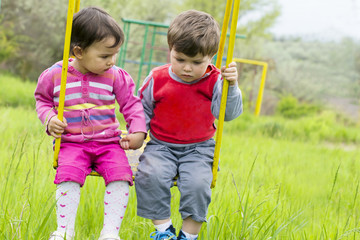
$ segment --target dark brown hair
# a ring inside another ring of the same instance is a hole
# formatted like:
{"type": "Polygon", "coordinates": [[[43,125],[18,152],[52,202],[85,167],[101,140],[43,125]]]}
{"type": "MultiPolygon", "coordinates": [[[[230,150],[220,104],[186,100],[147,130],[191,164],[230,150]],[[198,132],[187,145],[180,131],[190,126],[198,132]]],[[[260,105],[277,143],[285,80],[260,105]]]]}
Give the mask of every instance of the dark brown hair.
{"type": "Polygon", "coordinates": [[[113,18],[105,11],[97,7],[87,7],[74,14],[73,21],[72,33],[71,38],[71,49],[73,50],[75,46],[79,46],[83,50],[85,49],[95,42],[100,41],[107,37],[114,37],[115,41],[112,47],[123,44],[124,40],[124,34],[121,28],[113,18]]]}
{"type": "Polygon", "coordinates": [[[220,31],[219,26],[215,19],[210,15],[204,12],[193,10],[188,10],[178,15],[172,22],[169,27],[167,36],[169,48],[182,53],[188,56],[193,57],[199,53],[205,56],[214,56],[218,49],[219,42],[220,38],[220,31]]]}

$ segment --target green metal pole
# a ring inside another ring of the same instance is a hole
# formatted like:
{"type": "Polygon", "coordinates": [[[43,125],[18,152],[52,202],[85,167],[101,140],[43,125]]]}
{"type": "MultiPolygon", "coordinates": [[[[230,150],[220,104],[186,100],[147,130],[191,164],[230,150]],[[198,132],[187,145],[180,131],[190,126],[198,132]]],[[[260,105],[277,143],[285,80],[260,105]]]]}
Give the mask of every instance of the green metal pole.
{"type": "Polygon", "coordinates": [[[141,54],[140,63],[139,69],[137,82],[136,85],[136,91],[137,93],[140,84],[140,80],[142,75],[142,69],[144,61],[145,52],[146,48],[147,37],[148,33],[149,25],[145,25],[145,31],[143,45],[141,54]]]}
{"type": "Polygon", "coordinates": [[[149,21],[145,21],[129,19],[122,18],[122,21],[125,22],[137,24],[142,25],[156,26],[157,27],[168,28],[169,26],[170,25],[154,22],[149,21]]]}
{"type": "Polygon", "coordinates": [[[128,22],[124,22],[124,27],[125,41],[124,46],[121,47],[120,51],[120,55],[118,60],[118,64],[117,65],[122,68],[124,68],[125,64],[126,55],[127,51],[127,47],[129,39],[130,31],[130,23],[128,22]]]}
{"type": "Polygon", "coordinates": [[[156,26],[154,26],[152,36],[151,46],[150,51],[148,63],[148,68],[147,73],[148,75],[151,69],[152,58],[154,45],[155,41],[156,31],[156,26]]]}

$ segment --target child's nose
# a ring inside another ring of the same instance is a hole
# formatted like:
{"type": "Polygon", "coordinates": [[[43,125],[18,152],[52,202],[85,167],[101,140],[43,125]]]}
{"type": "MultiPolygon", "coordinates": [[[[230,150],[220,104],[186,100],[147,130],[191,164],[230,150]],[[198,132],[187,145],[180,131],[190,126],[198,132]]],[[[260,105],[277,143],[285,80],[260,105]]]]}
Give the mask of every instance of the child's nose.
{"type": "Polygon", "coordinates": [[[112,56],[107,64],[110,66],[116,65],[115,64],[116,57],[114,56],[113,58],[112,56]]]}
{"type": "Polygon", "coordinates": [[[184,67],[184,71],[188,72],[191,71],[191,65],[189,64],[185,64],[184,67]]]}

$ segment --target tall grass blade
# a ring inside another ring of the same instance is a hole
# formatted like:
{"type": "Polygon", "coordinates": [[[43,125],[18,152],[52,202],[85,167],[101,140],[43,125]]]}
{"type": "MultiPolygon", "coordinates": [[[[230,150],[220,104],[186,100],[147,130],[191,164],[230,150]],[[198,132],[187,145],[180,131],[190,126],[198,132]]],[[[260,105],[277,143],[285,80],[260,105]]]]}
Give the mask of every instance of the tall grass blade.
{"type": "Polygon", "coordinates": [[[245,183],[244,192],[243,196],[241,198],[241,202],[243,202],[243,199],[248,187],[249,180],[252,173],[254,169],[255,164],[258,157],[258,153],[256,156],[257,157],[255,157],[249,172],[245,183]]]}
{"type": "Polygon", "coordinates": [[[45,227],[48,222],[49,218],[57,203],[57,201],[54,201],[54,202],[46,214],[44,219],[43,220],[40,224],[35,234],[35,238],[33,239],[40,239],[40,237],[43,233],[43,231],[45,227]]]}

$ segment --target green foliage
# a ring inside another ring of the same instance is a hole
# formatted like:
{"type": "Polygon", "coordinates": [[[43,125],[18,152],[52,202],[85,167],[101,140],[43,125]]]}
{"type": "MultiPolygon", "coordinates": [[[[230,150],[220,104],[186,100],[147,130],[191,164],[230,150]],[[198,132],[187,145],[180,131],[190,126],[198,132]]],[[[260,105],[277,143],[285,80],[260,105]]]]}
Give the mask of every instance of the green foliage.
{"type": "MultiPolygon", "coordinates": [[[[9,25],[3,25],[1,30],[12,33],[16,36],[21,36],[21,40],[17,41],[15,46],[18,51],[13,51],[13,47],[9,49],[10,45],[6,42],[8,48],[1,47],[2,50],[6,49],[6,61],[4,66],[9,70],[25,79],[36,80],[41,72],[55,62],[62,59],[65,28],[67,9],[67,1],[12,0],[3,3],[0,15],[9,25]]],[[[186,0],[175,2],[171,0],[134,0],[130,1],[120,0],[89,0],[87,1],[81,1],[81,8],[92,5],[96,5],[105,9],[120,23],[122,18],[136,19],[141,20],[159,22],[169,24],[173,17],[183,10],[192,8],[208,12],[214,16],[221,26],[225,7],[225,2],[220,0],[214,1],[188,1],[186,0]]],[[[278,14],[278,7],[273,4],[275,0],[245,0],[241,5],[240,19],[248,12],[257,9],[262,17],[257,20],[252,22],[250,27],[243,23],[239,28],[239,34],[249,34],[248,38],[250,42],[251,36],[263,36],[266,31],[274,22],[278,14]],[[266,10],[262,9],[264,6],[268,6],[266,10]]],[[[138,30],[131,28],[130,42],[138,42],[128,48],[128,56],[131,60],[135,61],[139,60],[140,54],[139,50],[142,45],[144,28],[138,30]]],[[[136,68],[130,64],[125,67],[130,69],[133,75],[137,75],[136,68]]],[[[166,59],[166,50],[160,54],[166,59]]],[[[161,46],[164,42],[163,40],[157,40],[161,46]]]]}
{"type": "MultiPolygon", "coordinates": [[[[68,1],[13,0],[4,2],[0,14],[0,19],[8,24],[1,24],[0,30],[0,56],[6,56],[4,67],[11,72],[20,76],[24,79],[30,79],[34,82],[42,71],[50,66],[54,63],[62,59],[67,12],[68,1]],[[13,41],[8,42],[10,34],[15,35],[19,40],[15,42],[13,41]],[[3,37],[4,33],[8,33],[5,38],[3,37]],[[3,46],[6,42],[6,48],[3,46]]],[[[121,18],[128,18],[152,21],[165,22],[172,5],[170,0],[156,0],[151,2],[138,0],[129,1],[101,0],[90,0],[88,1],[81,1],[81,8],[92,5],[96,5],[105,9],[121,24],[121,18]]],[[[132,36],[134,41],[141,41],[143,35],[132,36]]],[[[141,44],[136,45],[141,47],[141,44]]]]}
{"type": "Polygon", "coordinates": [[[0,93],[0,106],[9,106],[14,107],[21,106],[25,108],[34,108],[35,105],[34,92],[36,85],[34,82],[20,80],[19,78],[14,76],[11,74],[1,71],[0,72],[0,86],[1,84],[0,93]]]}
{"type": "Polygon", "coordinates": [[[252,114],[248,113],[244,113],[241,117],[241,121],[231,122],[227,131],[241,135],[254,136],[265,136],[276,139],[281,139],[291,141],[300,141],[316,143],[322,142],[326,142],[334,144],[360,144],[360,130],[356,123],[341,115],[329,110],[322,110],[321,112],[299,118],[285,118],[281,116],[268,116],[256,117],[252,114]]]}
{"type": "Polygon", "coordinates": [[[50,66],[56,61],[60,60],[63,53],[63,40],[65,32],[65,25],[67,10],[67,1],[58,1],[14,0],[3,2],[1,14],[4,22],[9,23],[3,27],[7,30],[9,26],[14,34],[20,38],[18,42],[18,51],[5,62],[6,69],[20,76],[24,79],[36,80],[40,73],[46,68],[50,66]]]}
{"type": "Polygon", "coordinates": [[[0,63],[7,60],[8,59],[12,56],[17,53],[18,45],[18,41],[12,29],[12,26],[5,27],[5,25],[3,21],[1,15],[0,17],[0,63]]]}
{"type": "Polygon", "coordinates": [[[305,116],[313,115],[319,111],[319,107],[314,105],[315,104],[299,103],[298,100],[294,97],[290,95],[282,98],[279,102],[277,106],[277,112],[281,115],[287,118],[297,118],[305,116]]]}
{"type": "Polygon", "coordinates": [[[298,39],[288,39],[284,40],[279,40],[264,42],[263,49],[263,58],[270,59],[271,67],[276,71],[270,71],[268,76],[269,80],[266,84],[267,89],[271,90],[276,94],[281,96],[290,94],[299,99],[310,101],[318,100],[330,97],[346,97],[358,99],[359,93],[359,86],[360,72],[357,72],[356,61],[356,56],[360,54],[360,44],[350,39],[344,39],[338,42],[303,41],[298,39]]]}

